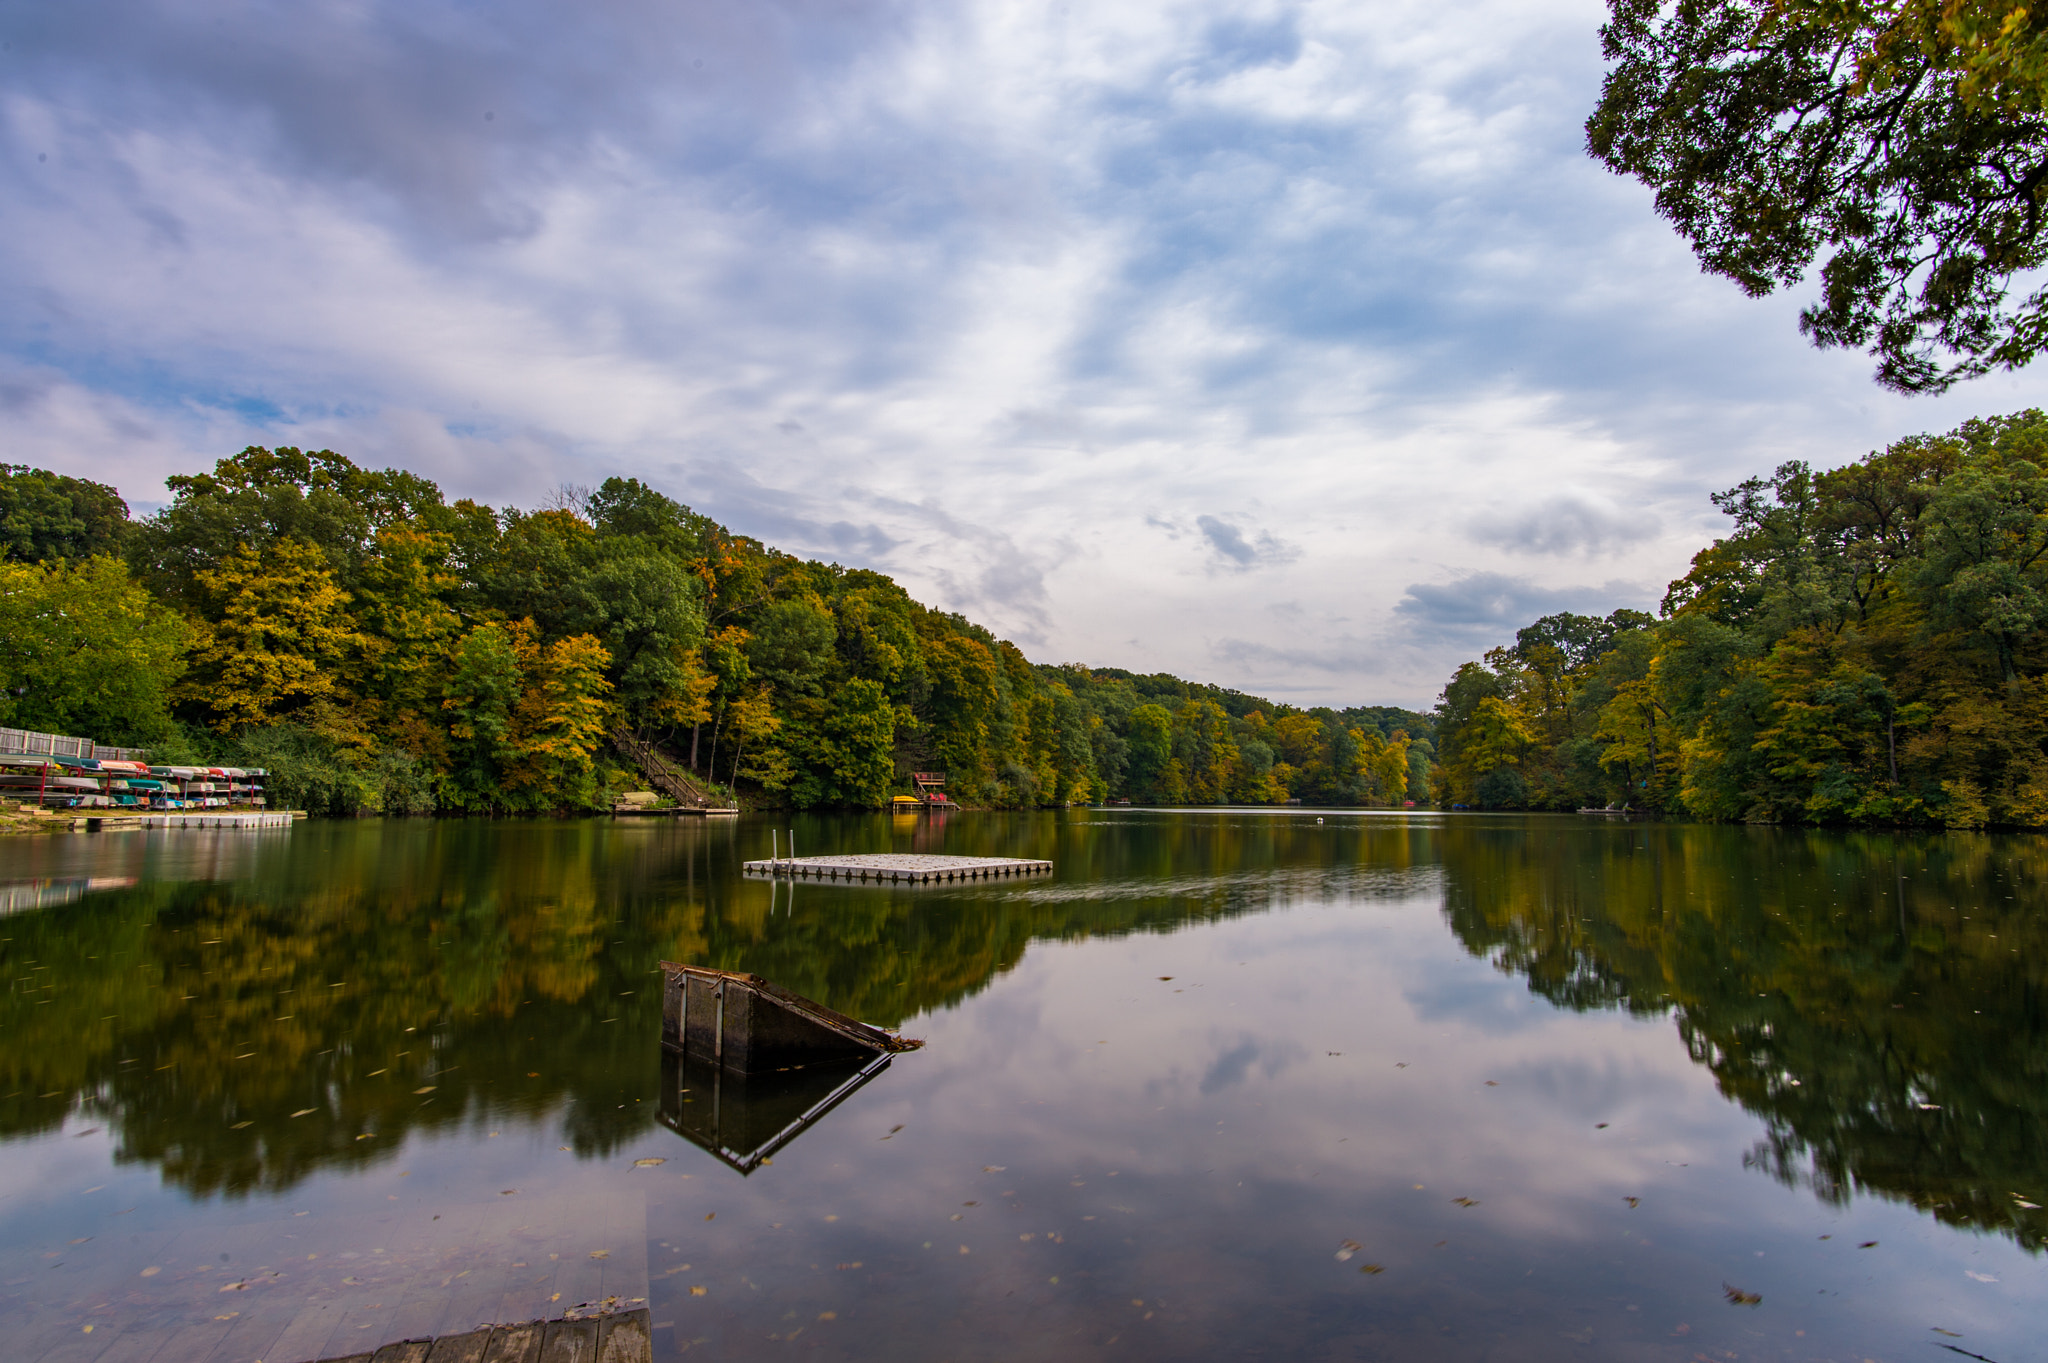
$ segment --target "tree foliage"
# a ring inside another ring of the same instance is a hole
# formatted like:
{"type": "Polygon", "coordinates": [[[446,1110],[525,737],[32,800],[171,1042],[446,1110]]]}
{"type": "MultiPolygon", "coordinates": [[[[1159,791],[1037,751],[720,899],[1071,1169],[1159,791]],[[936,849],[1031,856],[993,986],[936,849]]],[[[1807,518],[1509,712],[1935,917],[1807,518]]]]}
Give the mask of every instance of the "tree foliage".
{"type": "Polygon", "coordinates": [[[1822,472],[1795,461],[1713,498],[1733,524],[1666,593],[1661,619],[1625,610],[1607,618],[1552,617],[1520,632],[1516,643],[1459,668],[1440,701],[1438,799],[1483,807],[1568,808],[1609,803],[1718,819],[2048,827],[2048,449],[2048,416],[2031,411],[1969,422],[1947,435],[1910,437],[1847,467],[1822,472]],[[1589,640],[1575,651],[1555,646],[1565,636],[1589,640]]]}
{"type": "Polygon", "coordinates": [[[1878,358],[1877,380],[1898,391],[1940,391],[1962,378],[2025,364],[2048,340],[2048,289],[2014,284],[2048,259],[2043,207],[2048,178],[2048,38],[2025,6],[2006,0],[1613,0],[1602,43],[1611,68],[1586,132],[1590,152],[1614,171],[1638,178],[1655,191],[1657,209],[1692,246],[1703,266],[1758,296],[1798,283],[1820,257],[1820,296],[1801,313],[1801,328],[1817,345],[1863,348],[1878,358]]]}
{"type": "MultiPolygon", "coordinates": [[[[19,611],[89,578],[123,623],[93,626],[149,665],[86,668],[16,640],[14,713],[112,736],[157,736],[165,751],[275,768],[280,796],[323,811],[527,813],[604,807],[617,790],[643,783],[612,751],[615,729],[659,745],[706,785],[793,806],[877,806],[912,788],[912,772],[944,771],[952,798],[978,806],[1027,807],[1118,797],[1158,803],[1395,803],[1420,797],[1430,770],[1430,717],[1388,708],[1301,712],[1226,689],[1111,669],[1041,665],[964,617],[924,607],[882,573],[795,558],[730,531],[636,480],[614,478],[534,512],[446,501],[432,482],[400,470],[364,470],[337,452],[250,447],[207,472],[168,479],[175,501],[141,523],[94,531],[128,555],[67,568],[76,535],[25,539],[40,565],[10,569],[19,611]],[[159,692],[111,700],[119,677],[159,692]]],[[[54,474],[17,470],[16,488],[70,486],[54,474]]]]}

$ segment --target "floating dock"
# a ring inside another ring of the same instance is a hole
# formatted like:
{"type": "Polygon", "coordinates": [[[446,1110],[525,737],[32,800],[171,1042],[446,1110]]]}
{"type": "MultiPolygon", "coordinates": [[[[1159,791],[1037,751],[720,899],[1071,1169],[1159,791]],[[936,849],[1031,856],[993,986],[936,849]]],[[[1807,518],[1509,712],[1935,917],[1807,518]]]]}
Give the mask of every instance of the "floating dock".
{"type": "Polygon", "coordinates": [[[306,815],[297,811],[244,811],[240,812],[179,812],[80,814],[72,816],[72,827],[92,831],[110,831],[122,829],[253,829],[286,828],[306,815]]]}
{"type": "Polygon", "coordinates": [[[743,871],[750,875],[803,879],[925,883],[1046,875],[1053,871],[1052,861],[1012,858],[879,853],[756,860],[743,863],[743,871]]]}

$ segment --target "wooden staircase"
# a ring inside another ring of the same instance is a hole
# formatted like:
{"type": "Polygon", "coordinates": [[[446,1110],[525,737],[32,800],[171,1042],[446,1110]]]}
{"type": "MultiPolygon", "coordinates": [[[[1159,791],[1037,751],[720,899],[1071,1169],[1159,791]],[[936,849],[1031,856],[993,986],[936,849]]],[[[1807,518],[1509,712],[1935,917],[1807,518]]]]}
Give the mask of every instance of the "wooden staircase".
{"type": "Polygon", "coordinates": [[[642,771],[652,786],[684,807],[701,810],[735,808],[728,803],[714,800],[706,794],[685,769],[673,761],[655,745],[641,739],[622,726],[613,729],[610,736],[615,747],[642,771]]]}

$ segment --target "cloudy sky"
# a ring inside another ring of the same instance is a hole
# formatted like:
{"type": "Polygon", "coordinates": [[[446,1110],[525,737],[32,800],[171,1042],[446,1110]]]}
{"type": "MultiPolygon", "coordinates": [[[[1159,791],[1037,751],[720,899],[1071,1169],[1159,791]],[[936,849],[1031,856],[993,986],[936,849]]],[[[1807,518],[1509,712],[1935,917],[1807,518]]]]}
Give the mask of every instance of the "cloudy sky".
{"type": "Polygon", "coordinates": [[[0,457],[114,482],[140,511],[164,501],[163,479],[254,443],[321,446],[434,476],[451,494],[532,507],[558,486],[627,473],[780,548],[891,572],[926,603],[966,612],[1044,660],[1163,669],[1300,703],[1429,703],[1453,666],[1547,610],[1649,606],[1715,527],[1707,494],[1793,456],[1836,465],[1902,435],[2041,402],[2036,375],[1998,376],[1938,400],[1880,393],[1862,356],[1810,351],[1796,333],[1797,296],[1757,302],[1700,273],[1640,189],[1586,160],[1580,130],[1599,85],[1598,2],[1133,0],[1111,5],[960,0],[290,0],[0,0],[0,457]]]}

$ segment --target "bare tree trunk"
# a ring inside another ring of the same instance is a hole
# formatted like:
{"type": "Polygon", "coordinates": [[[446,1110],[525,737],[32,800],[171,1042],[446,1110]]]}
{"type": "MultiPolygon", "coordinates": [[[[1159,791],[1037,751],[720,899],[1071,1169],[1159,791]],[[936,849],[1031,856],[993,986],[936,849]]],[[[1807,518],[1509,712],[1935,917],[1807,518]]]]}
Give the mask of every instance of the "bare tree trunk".
{"type": "Polygon", "coordinates": [[[701,722],[693,723],[690,753],[690,766],[693,773],[701,772],[698,761],[698,746],[701,722]]]}
{"type": "Polygon", "coordinates": [[[725,706],[721,705],[717,716],[714,722],[714,729],[707,761],[706,770],[711,779],[715,782],[715,762],[725,706]]]}

